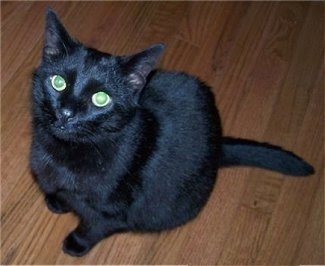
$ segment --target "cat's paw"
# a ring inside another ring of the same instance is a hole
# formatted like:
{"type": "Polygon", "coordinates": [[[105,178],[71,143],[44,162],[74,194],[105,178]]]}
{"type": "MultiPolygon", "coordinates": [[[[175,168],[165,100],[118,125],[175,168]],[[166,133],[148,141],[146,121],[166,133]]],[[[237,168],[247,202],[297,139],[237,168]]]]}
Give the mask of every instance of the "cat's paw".
{"type": "Polygon", "coordinates": [[[63,243],[63,251],[68,254],[72,256],[82,256],[86,254],[92,247],[92,245],[87,244],[82,238],[78,237],[78,236],[76,232],[72,232],[66,237],[63,243]]]}
{"type": "Polygon", "coordinates": [[[49,210],[55,213],[62,214],[62,213],[66,213],[70,211],[68,207],[64,206],[64,204],[57,199],[54,195],[46,195],[45,197],[45,201],[47,206],[49,210]]]}

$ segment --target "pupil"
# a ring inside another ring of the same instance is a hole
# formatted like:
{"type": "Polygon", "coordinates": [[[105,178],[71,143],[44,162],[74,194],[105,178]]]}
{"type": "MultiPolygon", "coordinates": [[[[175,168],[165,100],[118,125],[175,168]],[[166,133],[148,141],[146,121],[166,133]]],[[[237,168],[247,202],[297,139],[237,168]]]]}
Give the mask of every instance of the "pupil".
{"type": "Polygon", "coordinates": [[[102,104],[106,102],[107,96],[103,93],[98,93],[97,97],[96,98],[97,102],[100,104],[102,104]]]}
{"type": "Polygon", "coordinates": [[[54,82],[57,87],[62,87],[64,84],[64,82],[62,78],[61,77],[57,77],[54,82]]]}

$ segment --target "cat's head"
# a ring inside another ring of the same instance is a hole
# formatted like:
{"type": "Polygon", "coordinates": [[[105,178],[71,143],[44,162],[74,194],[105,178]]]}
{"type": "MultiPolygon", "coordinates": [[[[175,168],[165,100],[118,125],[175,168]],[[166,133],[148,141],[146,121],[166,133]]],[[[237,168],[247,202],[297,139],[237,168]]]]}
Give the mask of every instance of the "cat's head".
{"type": "Polygon", "coordinates": [[[41,63],[34,73],[33,82],[33,108],[34,124],[58,138],[71,141],[85,141],[119,131],[132,119],[138,106],[138,101],[142,90],[146,84],[146,80],[164,50],[164,45],[160,44],[155,45],[139,53],[129,56],[114,56],[85,46],[75,39],[71,37],[52,10],[48,10],[46,16],[46,22],[43,52],[41,63]]]}

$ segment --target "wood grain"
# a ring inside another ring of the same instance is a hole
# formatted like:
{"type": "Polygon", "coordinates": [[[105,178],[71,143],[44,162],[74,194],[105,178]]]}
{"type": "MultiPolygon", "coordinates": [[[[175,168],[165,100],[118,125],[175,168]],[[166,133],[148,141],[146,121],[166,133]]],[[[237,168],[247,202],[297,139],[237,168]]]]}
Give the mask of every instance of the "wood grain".
{"type": "Polygon", "coordinates": [[[324,264],[324,130],[324,51],[323,47],[324,23],[324,4],[317,2],[1,2],[1,32],[2,36],[1,65],[1,264],[202,264],[256,265],[305,264],[324,264]],[[113,236],[103,241],[84,257],[76,258],[65,255],[61,250],[61,241],[77,224],[77,220],[72,214],[58,215],[50,213],[46,208],[41,194],[30,173],[28,159],[31,135],[30,118],[30,95],[31,73],[40,60],[44,25],[44,11],[51,5],[59,14],[62,20],[72,34],[88,45],[111,53],[126,54],[138,51],[157,42],[165,42],[168,48],[158,67],[189,72],[200,77],[213,88],[223,121],[224,133],[278,144],[299,154],[315,166],[316,174],[307,178],[286,178],[279,174],[263,170],[246,168],[226,169],[219,172],[218,182],[206,207],[195,220],[177,229],[156,234],[140,234],[126,233],[113,236]]]}

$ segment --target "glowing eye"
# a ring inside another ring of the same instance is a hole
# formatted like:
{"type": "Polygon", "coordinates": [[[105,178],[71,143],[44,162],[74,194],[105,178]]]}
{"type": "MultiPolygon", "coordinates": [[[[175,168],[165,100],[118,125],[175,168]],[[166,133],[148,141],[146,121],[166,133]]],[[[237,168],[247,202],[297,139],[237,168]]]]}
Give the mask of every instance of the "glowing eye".
{"type": "Polygon", "coordinates": [[[50,78],[51,80],[51,84],[54,89],[58,91],[63,91],[66,87],[66,82],[63,77],[62,77],[58,75],[55,75],[50,78]]]}
{"type": "Polygon", "coordinates": [[[107,105],[107,104],[111,102],[111,98],[107,93],[103,92],[98,92],[94,94],[93,93],[92,100],[93,104],[98,107],[103,107],[107,105]]]}

